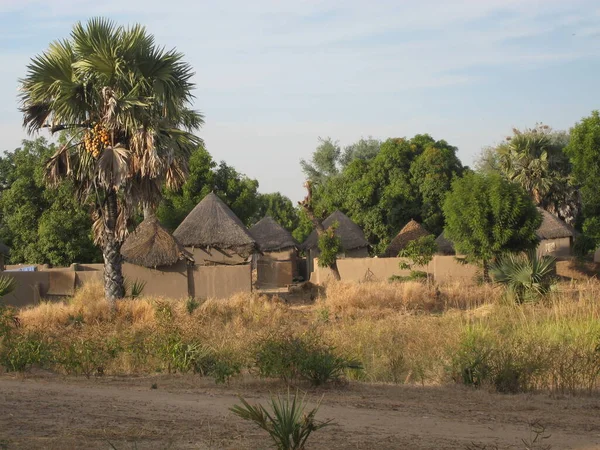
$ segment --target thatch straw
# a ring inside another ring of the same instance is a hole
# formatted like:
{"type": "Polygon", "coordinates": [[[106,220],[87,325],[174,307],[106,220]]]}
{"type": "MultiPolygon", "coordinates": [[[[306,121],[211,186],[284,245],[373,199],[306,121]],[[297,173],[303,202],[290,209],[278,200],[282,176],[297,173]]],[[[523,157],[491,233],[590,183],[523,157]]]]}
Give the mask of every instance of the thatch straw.
{"type": "Polygon", "coordinates": [[[266,216],[249,229],[249,232],[256,242],[259,249],[263,252],[269,252],[282,250],[296,247],[297,243],[294,239],[291,234],[272,218],[270,216],[266,216]]]}
{"type": "Polygon", "coordinates": [[[424,227],[414,220],[412,218],[400,231],[388,246],[384,253],[384,257],[397,257],[400,251],[404,249],[408,244],[411,241],[430,235],[430,234],[424,227]]]}
{"type": "MultiPolygon", "coordinates": [[[[368,247],[369,244],[365,237],[363,232],[358,225],[351,220],[339,210],[333,213],[322,222],[325,229],[331,226],[337,221],[338,226],[334,234],[341,239],[341,245],[343,250],[347,251],[360,248],[368,247]]],[[[318,238],[316,230],[313,231],[301,246],[303,250],[308,250],[318,248],[318,238]]]]}
{"type": "Polygon", "coordinates": [[[178,227],[173,234],[184,247],[215,248],[221,250],[230,250],[242,256],[246,256],[252,253],[255,247],[255,242],[241,221],[225,203],[214,193],[210,193],[194,208],[178,227]]]}
{"type": "Polygon", "coordinates": [[[542,216],[542,223],[536,233],[540,240],[573,237],[578,233],[572,227],[549,212],[539,207],[538,210],[542,216]]]}
{"type": "Polygon", "coordinates": [[[121,252],[125,260],[130,263],[146,267],[150,267],[169,266],[183,259],[193,260],[191,256],[171,234],[163,227],[155,216],[148,217],[137,227],[135,231],[128,236],[121,248],[121,252]]]}

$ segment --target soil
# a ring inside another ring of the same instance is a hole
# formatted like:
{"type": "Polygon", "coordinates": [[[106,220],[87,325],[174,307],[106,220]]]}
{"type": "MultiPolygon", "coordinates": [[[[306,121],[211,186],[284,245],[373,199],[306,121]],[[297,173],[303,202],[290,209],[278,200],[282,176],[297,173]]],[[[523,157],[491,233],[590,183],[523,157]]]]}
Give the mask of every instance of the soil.
{"type": "MultiPolygon", "coordinates": [[[[226,386],[217,386],[210,380],[191,376],[105,377],[90,380],[39,373],[25,377],[0,376],[0,449],[255,449],[272,448],[265,432],[231,414],[228,409],[238,402],[239,394],[252,403],[267,400],[270,392],[286,392],[286,386],[245,377],[226,386]]],[[[596,397],[580,397],[537,395],[503,395],[453,386],[442,387],[395,386],[352,383],[346,386],[308,391],[307,398],[315,402],[323,397],[317,420],[333,419],[335,423],[314,433],[308,441],[308,449],[546,449],[600,449],[600,399],[596,397]],[[546,429],[534,447],[525,446],[535,437],[531,425],[534,421],[546,429]]]]}

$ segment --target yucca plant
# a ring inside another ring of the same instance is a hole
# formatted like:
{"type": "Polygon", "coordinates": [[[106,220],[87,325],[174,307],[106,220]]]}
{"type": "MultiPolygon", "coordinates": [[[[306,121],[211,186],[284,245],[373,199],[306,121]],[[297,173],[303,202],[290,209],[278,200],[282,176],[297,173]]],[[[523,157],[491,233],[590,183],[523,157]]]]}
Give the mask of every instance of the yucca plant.
{"type": "Polygon", "coordinates": [[[542,297],[548,293],[552,285],[552,277],[555,272],[555,267],[556,259],[551,256],[538,256],[534,249],[526,253],[515,254],[511,253],[501,257],[490,267],[490,273],[494,281],[505,286],[508,292],[517,302],[522,303],[526,301],[534,301],[542,297]]]}
{"type": "Polygon", "coordinates": [[[264,430],[268,432],[278,450],[303,450],[311,433],[331,424],[331,420],[319,422],[314,419],[321,403],[305,414],[306,405],[305,394],[300,400],[298,391],[292,396],[288,390],[287,396],[281,396],[271,397],[270,401],[271,413],[260,404],[252,405],[240,396],[241,405],[236,405],[230,409],[234,414],[245,420],[251,421],[264,430]]]}
{"type": "Polygon", "coordinates": [[[15,290],[16,286],[16,282],[14,278],[6,276],[1,276],[0,279],[0,298],[11,293],[15,290]]]}

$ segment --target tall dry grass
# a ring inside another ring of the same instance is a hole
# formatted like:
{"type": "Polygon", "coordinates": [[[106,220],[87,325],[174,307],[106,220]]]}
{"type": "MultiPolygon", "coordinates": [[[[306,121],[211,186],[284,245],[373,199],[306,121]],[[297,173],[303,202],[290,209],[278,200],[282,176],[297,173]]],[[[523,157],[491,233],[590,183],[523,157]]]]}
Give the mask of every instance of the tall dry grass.
{"type": "MultiPolygon", "coordinates": [[[[351,377],[369,382],[436,384],[455,382],[488,385],[502,391],[543,390],[576,392],[597,390],[600,377],[600,283],[592,281],[562,285],[543,302],[535,305],[516,305],[505,302],[500,289],[491,286],[431,285],[420,283],[332,283],[313,305],[290,306],[278,299],[254,294],[238,294],[226,300],[209,300],[192,310],[183,301],[149,298],[121,301],[113,314],[103,300],[101,285],[90,285],[78,291],[70,301],[59,303],[46,303],[18,311],[21,326],[16,332],[21,334],[34,333],[70,355],[88,355],[90,348],[111,356],[102,361],[104,373],[149,373],[159,370],[171,370],[176,359],[172,352],[201,347],[234,363],[239,367],[252,369],[255,348],[266,336],[314,334],[334,347],[339,354],[361,361],[364,370],[348,373],[351,377]]],[[[56,370],[68,371],[67,363],[54,365],[56,370]]]]}

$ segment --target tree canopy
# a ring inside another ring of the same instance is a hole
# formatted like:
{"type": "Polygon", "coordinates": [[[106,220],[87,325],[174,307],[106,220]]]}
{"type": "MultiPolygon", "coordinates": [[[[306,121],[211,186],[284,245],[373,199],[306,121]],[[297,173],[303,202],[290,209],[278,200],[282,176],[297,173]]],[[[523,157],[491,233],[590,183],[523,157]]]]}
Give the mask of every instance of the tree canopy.
{"type": "Polygon", "coordinates": [[[516,184],[509,181],[497,174],[482,174],[470,173],[452,183],[452,189],[445,199],[443,210],[446,221],[444,233],[446,237],[454,243],[457,253],[465,254],[469,259],[481,262],[484,268],[484,277],[489,262],[507,252],[518,252],[537,247],[538,243],[536,232],[541,224],[542,219],[528,193],[516,184]]]}
{"type": "Polygon", "coordinates": [[[566,150],[572,164],[575,180],[579,184],[583,208],[583,231],[595,240],[596,244],[600,243],[600,191],[598,185],[600,178],[600,113],[596,110],[588,117],[584,118],[572,128],[570,132],[571,138],[566,150]]]}

